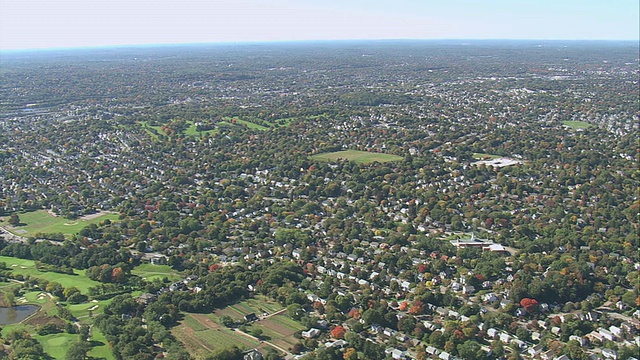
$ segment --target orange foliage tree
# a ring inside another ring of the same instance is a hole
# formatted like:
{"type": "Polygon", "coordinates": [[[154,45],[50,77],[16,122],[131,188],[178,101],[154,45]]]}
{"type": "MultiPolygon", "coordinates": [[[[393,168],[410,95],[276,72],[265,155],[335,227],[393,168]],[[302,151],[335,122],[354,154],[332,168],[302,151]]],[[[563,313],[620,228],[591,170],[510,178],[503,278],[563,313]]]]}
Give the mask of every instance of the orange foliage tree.
{"type": "Polygon", "coordinates": [[[343,327],[339,325],[337,326],[331,330],[331,336],[336,339],[340,339],[344,338],[345,332],[346,334],[346,329],[343,327]]]}

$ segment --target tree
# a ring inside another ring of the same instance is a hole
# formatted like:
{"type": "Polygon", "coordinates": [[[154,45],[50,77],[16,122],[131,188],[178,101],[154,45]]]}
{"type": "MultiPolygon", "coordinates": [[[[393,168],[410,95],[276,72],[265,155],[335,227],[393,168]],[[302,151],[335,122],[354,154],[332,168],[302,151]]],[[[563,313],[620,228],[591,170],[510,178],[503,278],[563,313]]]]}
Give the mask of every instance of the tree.
{"type": "Polygon", "coordinates": [[[9,219],[8,221],[10,225],[14,226],[18,226],[20,223],[20,219],[18,215],[16,214],[12,214],[9,219]]]}
{"type": "Polygon", "coordinates": [[[290,317],[295,320],[300,320],[300,319],[304,313],[304,311],[300,305],[296,303],[293,303],[287,307],[287,315],[290,317]]]}
{"type": "Polygon", "coordinates": [[[257,338],[260,339],[263,335],[263,330],[259,328],[255,328],[251,330],[251,334],[257,338]]]}
{"type": "Polygon", "coordinates": [[[69,348],[65,357],[66,360],[82,360],[86,359],[87,354],[91,347],[88,342],[81,339],[81,340],[74,342],[69,348]]]}
{"type": "Polygon", "coordinates": [[[477,359],[483,359],[486,357],[484,352],[481,349],[480,345],[476,342],[472,340],[468,340],[463,343],[458,345],[457,346],[458,354],[464,359],[474,360],[477,359]]]}
{"type": "Polygon", "coordinates": [[[534,313],[538,308],[538,301],[534,299],[528,298],[524,298],[520,301],[520,305],[529,313],[534,313]]]}
{"type": "Polygon", "coordinates": [[[205,360],[237,360],[242,359],[242,351],[236,346],[231,346],[233,347],[218,350],[212,354],[205,357],[205,360]]]}
{"type": "Polygon", "coordinates": [[[343,355],[343,359],[346,360],[357,360],[357,350],[351,347],[349,348],[347,348],[343,355]]]}
{"type": "Polygon", "coordinates": [[[336,339],[340,339],[344,338],[346,331],[346,329],[340,325],[338,325],[331,330],[331,336],[336,339]]]}

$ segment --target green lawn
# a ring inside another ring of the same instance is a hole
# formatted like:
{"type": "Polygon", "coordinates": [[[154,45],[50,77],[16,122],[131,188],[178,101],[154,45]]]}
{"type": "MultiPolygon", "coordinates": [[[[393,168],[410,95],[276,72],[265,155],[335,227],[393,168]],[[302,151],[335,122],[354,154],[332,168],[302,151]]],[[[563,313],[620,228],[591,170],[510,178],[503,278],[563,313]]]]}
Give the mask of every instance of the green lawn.
{"type": "Polygon", "coordinates": [[[4,221],[0,222],[0,225],[5,227],[14,234],[26,237],[33,236],[37,233],[61,233],[68,237],[77,233],[90,224],[97,224],[107,219],[114,221],[118,221],[119,215],[114,213],[108,213],[90,220],[83,220],[81,219],[71,220],[61,217],[54,217],[45,210],[39,210],[37,211],[19,214],[20,222],[24,225],[13,227],[8,224],[8,216],[4,221]]]}
{"type": "Polygon", "coordinates": [[[96,315],[102,314],[103,310],[106,306],[110,304],[113,298],[104,300],[94,301],[78,304],[70,304],[66,306],[75,318],[84,318],[88,317],[90,312],[89,309],[93,309],[92,312],[93,316],[98,316],[96,315]]]}
{"type": "Polygon", "coordinates": [[[154,126],[150,125],[146,122],[142,121],[144,122],[139,122],[143,127],[147,133],[148,134],[155,140],[158,140],[158,134],[162,134],[163,132],[161,128],[161,126],[154,126]],[[150,130],[152,129],[156,131],[155,132],[150,130]]]}
{"type": "MultiPolygon", "coordinates": [[[[144,121],[138,122],[154,140],[158,140],[158,134],[165,134],[161,126],[155,126],[149,125],[149,123],[144,121]],[[150,130],[152,129],[156,132],[150,130]]],[[[200,136],[200,134],[207,134],[216,132],[217,130],[215,129],[203,131],[197,131],[196,127],[194,122],[188,122],[189,126],[184,132],[184,135],[189,136],[200,136]]]]}
{"type": "Polygon", "coordinates": [[[46,303],[50,299],[44,292],[40,291],[34,291],[26,293],[23,296],[26,301],[27,302],[31,304],[37,304],[41,305],[46,303]]]}
{"type": "Polygon", "coordinates": [[[109,347],[108,342],[105,337],[97,327],[93,326],[91,329],[91,341],[93,348],[87,354],[93,358],[110,360],[114,360],[114,357],[109,347]]]}
{"type": "Polygon", "coordinates": [[[85,270],[74,270],[75,275],[63,274],[52,272],[42,272],[36,269],[34,261],[15,258],[13,257],[0,256],[0,262],[5,262],[7,267],[15,272],[24,276],[30,276],[60,283],[63,287],[76,286],[83,294],[87,293],[88,288],[98,285],[100,283],[90,279],[85,276],[85,270]]]}
{"type": "Polygon", "coordinates": [[[236,122],[238,124],[246,125],[248,129],[262,130],[260,131],[268,130],[269,128],[258,124],[252,123],[253,122],[237,119],[236,122]]]}
{"type": "Polygon", "coordinates": [[[562,121],[563,125],[573,129],[586,129],[592,127],[593,127],[593,125],[589,123],[582,121],[562,121]]]}
{"type": "Polygon", "coordinates": [[[318,154],[312,156],[313,159],[324,161],[334,161],[339,159],[343,159],[355,162],[359,164],[363,163],[380,162],[388,162],[399,161],[403,159],[401,156],[381,153],[375,153],[363,151],[350,150],[318,154]]]}
{"type": "Polygon", "coordinates": [[[206,135],[217,132],[218,131],[217,129],[213,129],[204,131],[197,131],[196,127],[194,123],[190,123],[190,125],[185,131],[185,135],[188,136],[200,136],[201,134],[206,135]]]}
{"type": "Polygon", "coordinates": [[[155,279],[163,280],[166,276],[170,281],[176,281],[182,279],[180,273],[174,270],[168,265],[154,265],[149,263],[145,263],[135,267],[132,271],[132,274],[136,275],[148,281],[152,281],[155,279]]]}
{"type": "Polygon", "coordinates": [[[78,340],[78,335],[76,334],[60,333],[43,336],[37,335],[33,335],[33,338],[39,341],[42,345],[46,353],[55,359],[65,359],[67,351],[71,344],[72,344],[78,340]]]}
{"type": "Polygon", "coordinates": [[[490,154],[484,153],[474,153],[473,156],[474,159],[479,160],[494,159],[499,158],[502,156],[490,154]]]}

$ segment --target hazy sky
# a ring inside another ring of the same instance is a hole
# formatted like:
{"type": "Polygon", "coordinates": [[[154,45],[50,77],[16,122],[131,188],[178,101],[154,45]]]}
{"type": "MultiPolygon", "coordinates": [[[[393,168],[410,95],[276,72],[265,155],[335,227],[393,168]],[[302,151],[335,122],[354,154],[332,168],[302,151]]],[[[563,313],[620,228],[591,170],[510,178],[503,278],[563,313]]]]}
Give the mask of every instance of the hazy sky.
{"type": "Polygon", "coordinates": [[[638,40],[640,29],[639,0],[354,0],[0,0],[0,50],[12,49],[170,43],[268,41],[347,39],[625,39],[638,40]]]}

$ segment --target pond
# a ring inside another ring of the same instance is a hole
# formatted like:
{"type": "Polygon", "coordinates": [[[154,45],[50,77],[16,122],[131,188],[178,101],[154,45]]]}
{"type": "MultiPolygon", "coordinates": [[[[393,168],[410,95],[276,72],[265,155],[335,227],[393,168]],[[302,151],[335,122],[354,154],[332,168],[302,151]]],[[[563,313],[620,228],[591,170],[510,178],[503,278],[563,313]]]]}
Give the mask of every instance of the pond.
{"type": "Polygon", "coordinates": [[[5,325],[18,323],[30,316],[38,311],[39,307],[35,305],[19,305],[21,306],[7,307],[0,307],[0,325],[5,325]]]}

